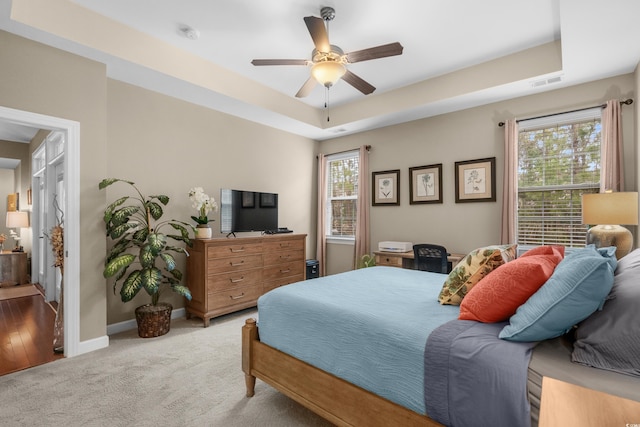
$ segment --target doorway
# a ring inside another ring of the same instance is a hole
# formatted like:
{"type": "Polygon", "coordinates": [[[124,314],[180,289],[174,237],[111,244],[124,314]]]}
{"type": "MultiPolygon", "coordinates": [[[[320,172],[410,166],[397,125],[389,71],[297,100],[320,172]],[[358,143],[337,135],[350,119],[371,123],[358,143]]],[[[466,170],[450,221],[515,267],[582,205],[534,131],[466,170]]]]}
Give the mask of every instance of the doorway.
{"type": "MultiPolygon", "coordinates": [[[[65,248],[64,275],[64,356],[71,357],[79,354],[80,321],[79,310],[80,256],[79,173],[80,123],[73,121],[4,107],[0,107],[0,121],[40,129],[54,131],[65,137],[65,153],[63,161],[55,169],[65,177],[60,184],[65,195],[64,206],[63,210],[65,214],[64,225],[64,244],[65,248]]],[[[35,210],[40,208],[34,206],[33,217],[53,218],[55,222],[55,213],[44,209],[41,216],[35,210]]]]}

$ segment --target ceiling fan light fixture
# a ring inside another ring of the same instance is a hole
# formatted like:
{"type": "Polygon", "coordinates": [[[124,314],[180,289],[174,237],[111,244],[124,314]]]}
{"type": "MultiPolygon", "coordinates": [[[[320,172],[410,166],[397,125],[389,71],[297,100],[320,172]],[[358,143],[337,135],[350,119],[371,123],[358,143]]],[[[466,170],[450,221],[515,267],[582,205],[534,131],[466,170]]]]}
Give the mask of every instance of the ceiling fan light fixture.
{"type": "Polygon", "coordinates": [[[322,61],[313,65],[311,69],[311,74],[319,83],[328,88],[334,85],[346,72],[346,67],[341,62],[333,61],[322,61]]]}

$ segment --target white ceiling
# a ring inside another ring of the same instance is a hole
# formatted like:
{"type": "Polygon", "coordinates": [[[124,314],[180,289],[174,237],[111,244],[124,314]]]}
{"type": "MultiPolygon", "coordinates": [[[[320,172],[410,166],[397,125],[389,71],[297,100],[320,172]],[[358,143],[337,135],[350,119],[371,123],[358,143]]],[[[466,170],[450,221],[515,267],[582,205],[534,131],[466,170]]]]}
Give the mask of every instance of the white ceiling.
{"type": "Polygon", "coordinates": [[[212,1],[208,0],[13,0],[16,13],[10,18],[11,0],[0,0],[0,28],[5,30],[106,63],[108,76],[301,135],[320,140],[511,98],[633,72],[640,59],[640,0],[401,0],[394,2],[379,0],[261,0],[212,1]],[[325,91],[319,84],[308,98],[296,99],[294,95],[309,76],[309,68],[302,66],[253,67],[250,62],[253,58],[310,59],[313,44],[302,17],[311,15],[319,16],[322,5],[335,7],[336,17],[329,25],[329,41],[348,52],[397,41],[405,47],[403,55],[350,64],[349,69],[378,89],[366,97],[342,80],[329,90],[331,121],[326,122],[325,91]],[[561,66],[529,73],[516,72],[518,57],[505,64],[505,76],[490,82],[474,82],[472,70],[489,62],[558,40],[561,47],[561,66]],[[198,40],[189,40],[178,30],[186,24],[200,32],[198,40]],[[532,82],[560,76],[561,82],[534,87],[532,82]],[[449,76],[466,76],[470,88],[445,79],[449,76]],[[397,99],[420,95],[421,99],[403,102],[397,99]],[[160,45],[163,50],[149,49],[160,45]]]}

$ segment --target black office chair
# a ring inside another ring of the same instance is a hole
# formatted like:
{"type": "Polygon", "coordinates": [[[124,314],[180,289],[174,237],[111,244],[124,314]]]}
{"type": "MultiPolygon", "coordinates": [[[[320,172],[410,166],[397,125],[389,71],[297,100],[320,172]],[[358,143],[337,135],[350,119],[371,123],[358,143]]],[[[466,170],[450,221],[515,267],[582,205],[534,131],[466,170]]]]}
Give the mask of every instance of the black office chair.
{"type": "Polygon", "coordinates": [[[414,254],[414,268],[417,270],[434,272],[447,274],[449,273],[448,260],[447,261],[448,254],[446,249],[442,246],[431,244],[417,244],[413,246],[414,254]]]}

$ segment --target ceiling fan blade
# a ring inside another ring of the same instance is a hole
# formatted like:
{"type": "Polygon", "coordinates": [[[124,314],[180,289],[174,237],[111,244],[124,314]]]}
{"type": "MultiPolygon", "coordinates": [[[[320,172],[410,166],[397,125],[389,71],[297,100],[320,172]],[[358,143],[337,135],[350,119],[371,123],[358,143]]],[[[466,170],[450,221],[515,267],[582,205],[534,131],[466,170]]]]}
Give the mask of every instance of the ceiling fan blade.
{"type": "Polygon", "coordinates": [[[325,27],[324,20],[320,18],[312,16],[303,17],[309,32],[317,50],[320,52],[330,52],[331,48],[329,42],[328,35],[325,27]]]}
{"type": "Polygon", "coordinates": [[[303,85],[296,94],[295,97],[300,98],[301,98],[305,97],[309,95],[316,85],[317,81],[313,77],[309,77],[309,78],[303,85]]]}
{"type": "Polygon", "coordinates": [[[348,53],[345,55],[349,63],[353,63],[391,56],[401,55],[403,51],[403,46],[397,42],[361,50],[348,53]]]}
{"type": "Polygon", "coordinates": [[[309,64],[307,60],[285,59],[255,59],[250,62],[255,66],[263,66],[284,65],[305,65],[309,64]]]}
{"type": "Polygon", "coordinates": [[[375,91],[376,88],[353,73],[348,70],[342,77],[342,79],[364,94],[367,95],[375,91]]]}

